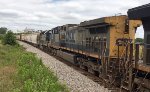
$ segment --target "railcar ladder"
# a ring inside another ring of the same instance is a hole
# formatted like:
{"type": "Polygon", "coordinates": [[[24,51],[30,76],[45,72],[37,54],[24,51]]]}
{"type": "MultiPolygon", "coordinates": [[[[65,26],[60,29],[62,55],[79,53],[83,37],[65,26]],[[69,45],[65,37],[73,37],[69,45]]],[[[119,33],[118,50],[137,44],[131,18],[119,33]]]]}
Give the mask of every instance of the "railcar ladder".
{"type": "Polygon", "coordinates": [[[132,87],[133,79],[132,75],[133,77],[133,72],[131,71],[133,71],[132,67],[133,69],[133,62],[132,64],[133,54],[133,44],[130,44],[130,49],[129,60],[125,62],[127,63],[123,64],[125,65],[125,72],[123,80],[122,78],[121,92],[132,92],[132,87]]]}
{"type": "Polygon", "coordinates": [[[115,66],[115,62],[114,61],[110,61],[109,64],[107,71],[107,73],[106,77],[109,81],[108,80],[109,85],[106,85],[110,88],[112,88],[112,86],[111,86],[113,82],[113,78],[114,80],[113,76],[113,72],[115,67],[113,66],[115,66]]]}
{"type": "MultiPolygon", "coordinates": [[[[115,59],[117,60],[111,60],[115,62],[111,62],[110,60],[109,69],[107,71],[107,77],[110,81],[109,80],[110,84],[109,86],[110,88],[113,87],[113,85],[120,86],[121,90],[121,92],[131,92],[132,88],[132,67],[133,51],[133,44],[131,44],[129,40],[129,43],[128,40],[124,39],[126,40],[119,39],[124,43],[120,43],[117,44],[118,48],[118,58],[115,59]],[[123,53],[120,57],[119,52],[119,46],[125,46],[126,52],[123,51],[123,53]],[[124,56],[125,53],[125,57],[121,57],[124,56]],[[129,51],[128,49],[129,46],[129,51]]],[[[117,41],[119,42],[119,40],[117,41]]]]}

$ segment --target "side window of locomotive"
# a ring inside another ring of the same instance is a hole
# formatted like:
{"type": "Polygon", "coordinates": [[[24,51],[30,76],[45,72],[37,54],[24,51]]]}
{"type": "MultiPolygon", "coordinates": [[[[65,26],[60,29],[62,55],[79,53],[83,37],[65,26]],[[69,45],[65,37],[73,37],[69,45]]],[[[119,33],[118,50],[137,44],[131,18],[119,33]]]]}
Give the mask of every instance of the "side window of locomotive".
{"type": "Polygon", "coordinates": [[[65,39],[65,34],[61,34],[61,39],[65,39]]]}
{"type": "Polygon", "coordinates": [[[99,27],[97,28],[96,29],[97,33],[107,33],[107,27],[99,27]]]}
{"type": "Polygon", "coordinates": [[[103,33],[107,33],[107,27],[97,27],[95,28],[90,28],[89,30],[91,35],[92,34],[98,34],[103,33]]]}
{"type": "Polygon", "coordinates": [[[69,33],[69,40],[73,39],[72,38],[72,33],[69,33]]]}
{"type": "Polygon", "coordinates": [[[96,36],[95,39],[95,44],[97,48],[99,45],[99,37],[96,36]]]}
{"type": "Polygon", "coordinates": [[[89,30],[90,34],[96,34],[95,28],[90,28],[89,30]]]}
{"type": "Polygon", "coordinates": [[[58,30],[56,30],[55,29],[54,34],[58,34],[58,30]]]}
{"type": "Polygon", "coordinates": [[[72,40],[74,40],[74,32],[70,33],[72,34],[72,40]]]}
{"type": "Polygon", "coordinates": [[[68,31],[66,34],[66,41],[70,40],[70,35],[68,31]]]}

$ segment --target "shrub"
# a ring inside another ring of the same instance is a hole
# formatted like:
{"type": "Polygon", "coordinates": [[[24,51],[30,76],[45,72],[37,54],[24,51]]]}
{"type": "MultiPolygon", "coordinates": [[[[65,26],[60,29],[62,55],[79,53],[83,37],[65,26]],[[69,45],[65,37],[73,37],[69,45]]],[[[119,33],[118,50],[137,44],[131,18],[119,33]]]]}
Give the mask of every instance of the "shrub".
{"type": "Polygon", "coordinates": [[[144,39],[142,38],[136,38],[135,41],[135,43],[143,43],[144,41],[144,39]]]}
{"type": "Polygon", "coordinates": [[[0,40],[4,39],[3,38],[3,35],[0,34],[0,40]]]}
{"type": "Polygon", "coordinates": [[[5,44],[12,45],[16,45],[17,44],[16,39],[16,38],[13,33],[14,32],[8,31],[4,36],[2,41],[4,45],[5,44]]]}

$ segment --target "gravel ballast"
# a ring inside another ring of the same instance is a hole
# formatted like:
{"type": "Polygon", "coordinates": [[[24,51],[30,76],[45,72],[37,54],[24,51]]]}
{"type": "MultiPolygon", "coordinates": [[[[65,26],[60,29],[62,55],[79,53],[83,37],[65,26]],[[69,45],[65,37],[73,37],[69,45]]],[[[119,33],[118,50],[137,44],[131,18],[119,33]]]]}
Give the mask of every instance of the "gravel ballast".
{"type": "Polygon", "coordinates": [[[37,54],[38,58],[41,58],[44,65],[50,69],[50,70],[54,72],[54,73],[58,78],[61,83],[67,85],[67,86],[71,92],[111,92],[106,88],[105,88],[97,83],[88,78],[74,69],[61,62],[53,57],[42,51],[30,45],[23,42],[20,42],[19,40],[19,44],[26,48],[26,50],[30,52],[35,53],[37,54]]]}

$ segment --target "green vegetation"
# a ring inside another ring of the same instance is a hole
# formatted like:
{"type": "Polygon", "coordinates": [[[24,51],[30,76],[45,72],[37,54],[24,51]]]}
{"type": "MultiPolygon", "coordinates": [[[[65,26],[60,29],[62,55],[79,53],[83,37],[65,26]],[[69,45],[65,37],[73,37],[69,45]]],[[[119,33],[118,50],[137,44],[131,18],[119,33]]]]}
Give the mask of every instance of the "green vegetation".
{"type": "Polygon", "coordinates": [[[7,31],[7,28],[3,27],[1,27],[0,30],[0,40],[2,40],[7,31]]]}
{"type": "Polygon", "coordinates": [[[14,34],[11,30],[9,32],[7,28],[3,27],[1,27],[0,30],[0,40],[2,40],[2,43],[5,44],[12,45],[16,45],[17,44],[15,35],[14,34]]]}
{"type": "Polygon", "coordinates": [[[144,39],[140,38],[136,38],[135,41],[135,43],[143,43],[144,41],[144,39]]]}
{"type": "Polygon", "coordinates": [[[0,40],[4,39],[3,38],[3,35],[1,33],[0,35],[0,40]]]}
{"type": "Polygon", "coordinates": [[[22,48],[18,46],[2,45],[2,43],[0,43],[0,91],[3,92],[12,92],[15,87],[20,87],[16,85],[20,85],[21,83],[22,82],[17,82],[16,78],[17,76],[17,62],[16,62],[20,56],[23,52],[23,49],[22,48]]]}
{"type": "Polygon", "coordinates": [[[3,44],[16,45],[17,44],[15,35],[12,33],[14,32],[8,31],[4,36],[2,40],[3,44]]]}
{"type": "Polygon", "coordinates": [[[6,33],[8,29],[4,27],[1,27],[0,30],[0,34],[6,34],[6,33]]]}
{"type": "Polygon", "coordinates": [[[24,53],[21,58],[20,58],[18,62],[19,62],[19,77],[24,83],[23,87],[20,90],[20,92],[39,92],[43,91],[50,92],[57,92],[61,91],[65,92],[67,91],[64,86],[63,86],[58,83],[58,79],[53,74],[53,72],[51,72],[43,65],[42,61],[36,58],[34,54],[30,53],[24,53]]]}
{"type": "Polygon", "coordinates": [[[9,45],[2,45],[0,42],[0,91],[3,92],[68,92],[67,87],[66,89],[65,85],[61,85],[58,81],[57,77],[42,64],[41,60],[36,57],[35,54],[31,53],[25,51],[23,47],[16,45],[13,46],[9,45]]]}

